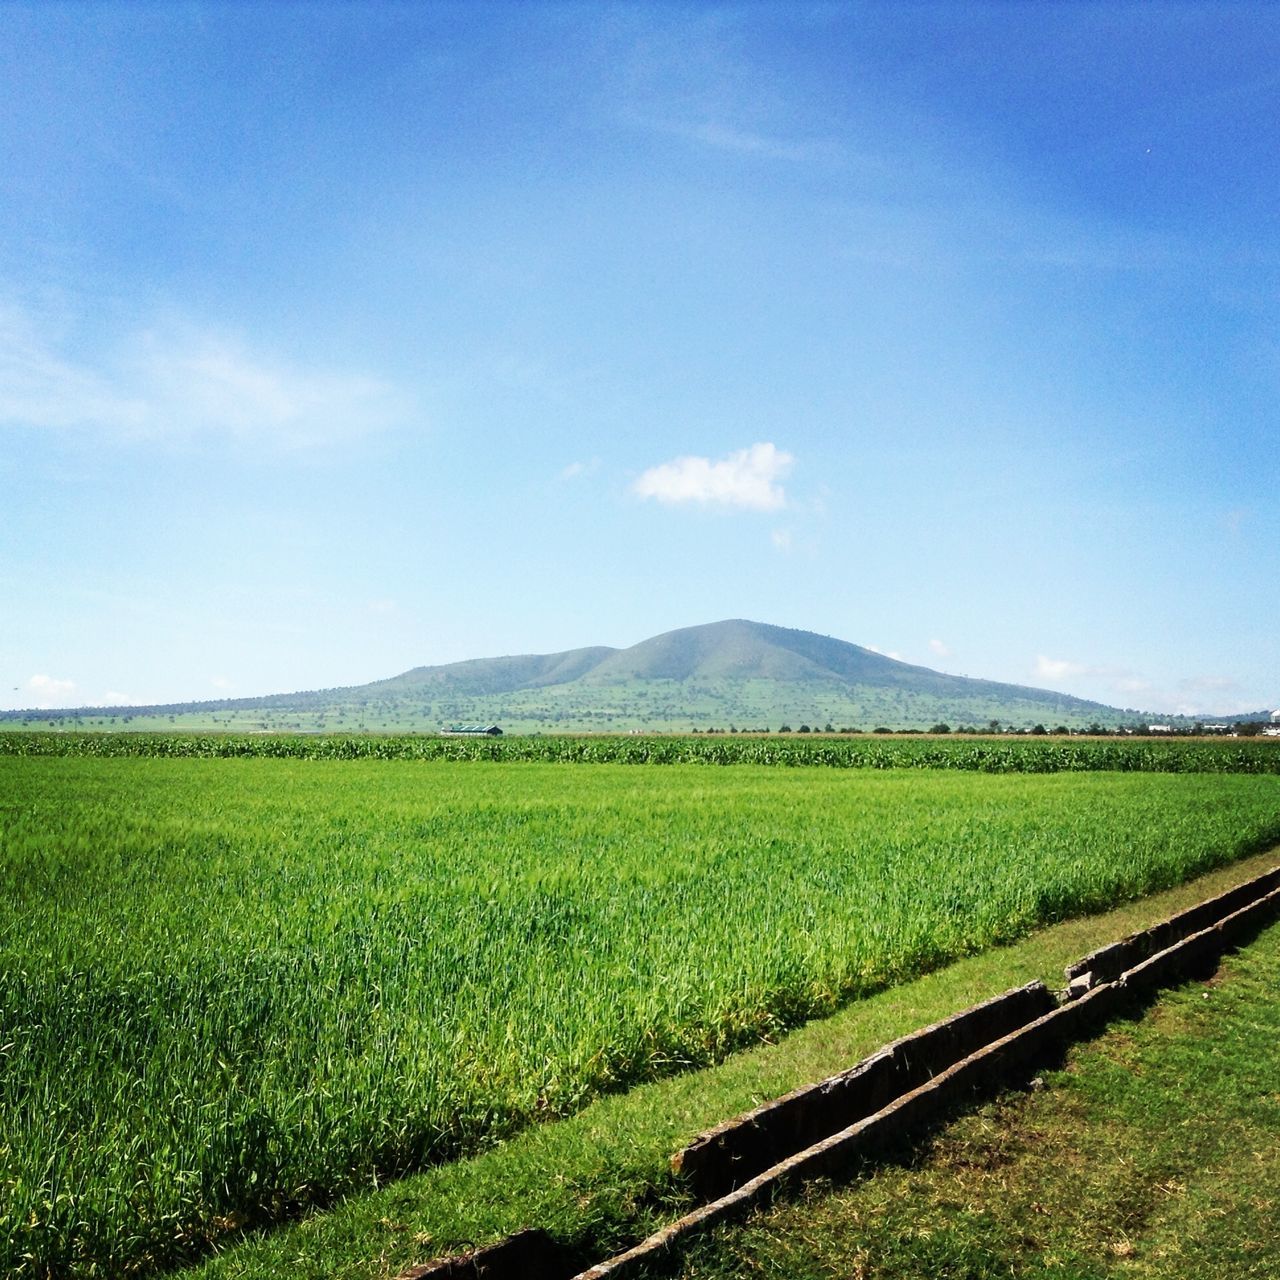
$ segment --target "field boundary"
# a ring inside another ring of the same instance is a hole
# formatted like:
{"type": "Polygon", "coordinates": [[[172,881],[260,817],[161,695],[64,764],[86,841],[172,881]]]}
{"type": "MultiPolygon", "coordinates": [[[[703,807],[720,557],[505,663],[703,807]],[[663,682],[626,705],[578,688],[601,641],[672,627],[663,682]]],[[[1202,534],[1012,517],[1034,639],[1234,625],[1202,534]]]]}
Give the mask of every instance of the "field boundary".
{"type": "Polygon", "coordinates": [[[627,1250],[582,1271],[543,1230],[534,1227],[464,1255],[438,1259],[404,1270],[396,1280],[617,1280],[660,1260],[702,1229],[749,1212],[784,1187],[831,1174],[889,1149],[965,1100],[998,1089],[1097,1031],[1111,1019],[1166,986],[1213,970],[1221,956],[1280,914],[1279,864],[1251,880],[1093,952],[1065,967],[1066,987],[1055,993],[1038,981],[1005,992],[886,1045],[843,1072],[793,1091],[705,1132],[672,1157],[672,1168],[682,1176],[699,1207],[627,1250]]]}

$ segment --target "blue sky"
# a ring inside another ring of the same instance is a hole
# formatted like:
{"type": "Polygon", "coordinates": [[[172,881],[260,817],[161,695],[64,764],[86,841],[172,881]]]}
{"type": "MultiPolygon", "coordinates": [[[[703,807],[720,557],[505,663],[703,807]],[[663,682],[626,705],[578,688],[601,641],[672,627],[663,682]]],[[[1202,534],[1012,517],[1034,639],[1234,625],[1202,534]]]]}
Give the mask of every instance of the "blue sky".
{"type": "Polygon", "coordinates": [[[736,616],[826,633],[950,672],[1052,687],[1128,708],[1224,713],[1280,705],[1276,611],[1280,508],[1276,421],[1280,387],[1280,9],[1273,5],[675,4],[55,4],[0,5],[0,706],[43,706],[217,698],[350,684],[463,658],[629,643],[674,628],[736,616]]]}

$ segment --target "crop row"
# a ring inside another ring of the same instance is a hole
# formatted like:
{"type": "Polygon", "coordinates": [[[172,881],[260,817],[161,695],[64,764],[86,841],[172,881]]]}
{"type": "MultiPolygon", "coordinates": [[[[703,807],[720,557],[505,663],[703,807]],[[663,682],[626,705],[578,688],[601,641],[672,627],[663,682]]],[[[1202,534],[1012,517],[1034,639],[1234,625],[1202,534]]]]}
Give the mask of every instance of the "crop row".
{"type": "Polygon", "coordinates": [[[1000,773],[1042,773],[1088,771],[1203,773],[1280,773],[1280,742],[1269,739],[1219,740],[982,738],[971,739],[847,737],[685,736],[569,736],[455,737],[428,735],[281,735],[102,733],[0,733],[0,755],[26,756],[309,759],[316,760],[412,760],[638,764],[756,765],[866,769],[940,769],[1000,773]]]}

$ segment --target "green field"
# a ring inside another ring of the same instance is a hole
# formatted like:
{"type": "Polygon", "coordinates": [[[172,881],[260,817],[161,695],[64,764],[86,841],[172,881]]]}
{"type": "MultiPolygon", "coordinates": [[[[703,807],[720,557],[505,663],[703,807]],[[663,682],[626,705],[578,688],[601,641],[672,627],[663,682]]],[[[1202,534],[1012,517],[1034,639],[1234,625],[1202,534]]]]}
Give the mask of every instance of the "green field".
{"type": "Polygon", "coordinates": [[[17,1275],[118,1274],[193,1257],[221,1235],[487,1144],[540,1117],[572,1111],[592,1094],[707,1062],[908,975],[1023,934],[1035,925],[1173,883],[1280,838],[1280,779],[1273,774],[1063,773],[997,776],[963,771],[667,767],[393,760],[108,758],[0,756],[0,1178],[0,1268],[17,1275]]]}

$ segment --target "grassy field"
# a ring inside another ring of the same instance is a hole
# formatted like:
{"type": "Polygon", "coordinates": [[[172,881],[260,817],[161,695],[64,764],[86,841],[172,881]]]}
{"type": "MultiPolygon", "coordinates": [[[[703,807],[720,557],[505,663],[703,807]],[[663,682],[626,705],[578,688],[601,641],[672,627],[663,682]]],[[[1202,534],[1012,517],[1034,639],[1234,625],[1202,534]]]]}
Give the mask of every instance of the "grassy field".
{"type": "Polygon", "coordinates": [[[950,1124],[929,1143],[902,1152],[899,1160],[840,1186],[816,1185],[804,1196],[697,1242],[681,1267],[663,1270],[687,1280],[856,1277],[860,1280],[1033,1280],[1104,1280],[1108,1277],[1158,1277],[1164,1280],[1262,1280],[1280,1273],[1274,1206],[1280,1201],[1280,1093],[1280,1012],[1274,996],[1280,977],[1280,926],[1274,926],[1239,954],[1226,959],[1216,977],[1163,995],[1150,1013],[1116,1025],[1096,1042],[1073,1049],[1063,1070],[1042,1073],[1040,1092],[1011,1092],[950,1124]]]}
{"type": "Polygon", "coordinates": [[[1077,917],[1038,930],[1019,942],[981,952],[846,1005],[831,1016],[811,1021],[785,1036],[732,1054],[722,1063],[599,1097],[569,1118],[532,1126],[500,1145],[350,1197],[331,1208],[276,1227],[250,1231],[184,1275],[198,1280],[389,1280],[417,1262],[494,1241],[531,1224],[545,1229],[580,1270],[636,1242],[693,1207],[681,1182],[670,1172],[669,1157],[702,1131],[786,1092],[843,1070],[892,1040],[1004,990],[1037,979],[1058,987],[1066,964],[1095,948],[1275,867],[1279,851],[1274,849],[1094,916],[1077,917]]]}
{"type": "Polygon", "coordinates": [[[950,958],[1017,937],[1039,923],[1163,886],[1280,838],[1280,781],[1273,775],[1081,774],[986,776],[964,772],[663,768],[358,760],[0,758],[0,1046],[1,1267],[15,1274],[118,1274],[196,1255],[218,1236],[484,1145],[541,1117],[573,1111],[593,1094],[703,1063],[950,958]]]}

